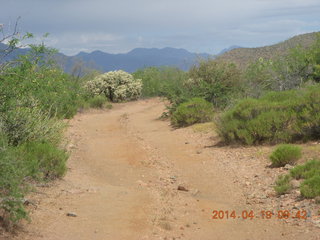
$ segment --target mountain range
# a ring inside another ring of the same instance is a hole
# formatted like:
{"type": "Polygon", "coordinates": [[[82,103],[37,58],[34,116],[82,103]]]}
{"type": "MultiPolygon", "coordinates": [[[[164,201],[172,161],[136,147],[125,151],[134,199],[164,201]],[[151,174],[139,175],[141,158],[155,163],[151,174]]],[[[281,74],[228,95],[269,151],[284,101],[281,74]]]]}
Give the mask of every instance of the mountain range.
{"type": "MultiPolygon", "coordinates": [[[[171,48],[167,47],[162,49],[154,48],[137,48],[127,53],[121,54],[112,54],[99,51],[94,51],[90,53],[81,52],[74,56],[67,56],[61,53],[56,54],[55,58],[56,58],[58,64],[67,72],[71,73],[78,67],[95,69],[104,72],[115,70],[123,70],[129,72],[133,72],[138,69],[153,66],[169,66],[176,67],[182,70],[187,70],[201,58],[206,58],[213,57],[212,55],[204,53],[196,54],[198,53],[192,53],[184,49],[171,48]]],[[[26,54],[29,49],[17,49],[4,60],[11,60],[20,55],[26,54]]],[[[0,43],[0,50],[5,48],[7,46],[0,43]]]]}
{"type": "MultiPolygon", "coordinates": [[[[129,72],[133,72],[139,69],[152,66],[169,66],[176,67],[182,70],[188,70],[192,65],[196,64],[199,59],[208,58],[215,58],[219,60],[236,63],[240,68],[244,68],[251,62],[256,61],[259,57],[270,58],[287,53],[289,49],[299,45],[303,47],[309,47],[316,39],[317,33],[308,33],[306,34],[298,35],[282,42],[269,46],[254,48],[244,48],[236,45],[222,50],[217,56],[204,53],[199,54],[190,52],[184,49],[171,48],[169,47],[160,49],[156,48],[137,48],[127,53],[117,54],[112,54],[99,51],[94,51],[90,53],[81,52],[74,56],[67,56],[61,53],[55,55],[57,62],[67,73],[81,72],[81,70],[86,68],[95,69],[105,72],[115,70],[123,70],[129,72]]],[[[17,49],[4,60],[10,60],[27,53],[29,49],[17,49]]],[[[0,43],[0,51],[6,47],[6,45],[0,43]]]]}

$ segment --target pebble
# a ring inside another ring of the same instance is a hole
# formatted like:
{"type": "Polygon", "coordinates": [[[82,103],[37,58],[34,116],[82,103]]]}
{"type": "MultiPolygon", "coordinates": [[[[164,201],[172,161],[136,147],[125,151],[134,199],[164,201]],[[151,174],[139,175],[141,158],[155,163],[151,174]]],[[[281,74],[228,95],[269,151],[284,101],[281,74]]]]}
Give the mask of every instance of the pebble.
{"type": "Polygon", "coordinates": [[[286,164],[284,167],[285,170],[289,170],[294,168],[295,167],[289,164],[286,164]]]}
{"type": "Polygon", "coordinates": [[[179,185],[177,189],[177,190],[182,191],[189,191],[187,188],[181,185],[179,185]]]}
{"type": "Polygon", "coordinates": [[[72,212],[68,212],[66,215],[69,217],[77,217],[77,214],[72,212]]]}

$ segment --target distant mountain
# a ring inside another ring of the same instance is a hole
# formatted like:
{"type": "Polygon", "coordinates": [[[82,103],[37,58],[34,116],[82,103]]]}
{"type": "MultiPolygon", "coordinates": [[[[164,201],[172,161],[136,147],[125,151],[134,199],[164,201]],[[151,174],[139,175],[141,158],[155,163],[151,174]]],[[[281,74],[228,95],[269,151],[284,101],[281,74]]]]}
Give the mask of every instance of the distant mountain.
{"type": "Polygon", "coordinates": [[[234,49],[243,48],[241,46],[233,45],[233,46],[228,47],[230,48],[226,48],[222,50],[217,54],[218,56],[230,51],[234,49]]]}
{"type": "Polygon", "coordinates": [[[183,70],[187,70],[193,65],[197,62],[198,58],[207,58],[211,56],[208,54],[198,54],[189,52],[185,49],[167,48],[160,49],[154,48],[136,48],[129,52],[124,54],[111,54],[99,51],[95,51],[90,53],[81,52],[72,58],[73,61],[79,60],[85,63],[89,63],[99,69],[105,72],[107,71],[116,70],[122,69],[128,72],[133,72],[141,68],[153,66],[171,66],[176,67],[183,70]]]}
{"type": "MultiPolygon", "coordinates": [[[[96,69],[105,72],[115,70],[123,70],[129,72],[133,72],[138,69],[153,66],[169,66],[176,67],[182,70],[187,70],[198,61],[199,58],[207,58],[212,56],[205,53],[196,54],[198,53],[192,53],[184,49],[168,48],[161,49],[153,48],[137,48],[125,54],[112,54],[99,51],[94,51],[90,53],[82,52],[74,56],[69,56],[59,53],[56,55],[56,59],[59,65],[67,72],[72,72],[76,66],[81,66],[96,69]]],[[[17,49],[4,60],[10,60],[15,58],[19,55],[27,54],[28,49],[17,49]]],[[[0,43],[0,49],[6,47],[6,45],[0,43]]]]}
{"type": "Polygon", "coordinates": [[[287,54],[289,49],[293,48],[299,45],[305,48],[309,47],[313,44],[316,39],[317,32],[309,33],[295,36],[285,41],[269,46],[254,48],[238,48],[228,51],[221,55],[216,58],[219,60],[236,63],[240,68],[245,68],[248,64],[257,60],[261,57],[264,58],[273,58],[277,56],[287,54]]]}

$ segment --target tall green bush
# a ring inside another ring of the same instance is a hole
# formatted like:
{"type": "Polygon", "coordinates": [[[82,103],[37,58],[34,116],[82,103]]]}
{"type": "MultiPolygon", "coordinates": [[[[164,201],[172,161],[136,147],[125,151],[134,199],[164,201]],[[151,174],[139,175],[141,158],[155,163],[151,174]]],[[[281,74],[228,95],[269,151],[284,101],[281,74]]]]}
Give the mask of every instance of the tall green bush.
{"type": "Polygon", "coordinates": [[[242,75],[241,71],[237,68],[235,64],[230,63],[220,62],[216,60],[210,59],[201,60],[198,65],[194,65],[189,71],[189,78],[185,84],[189,89],[189,91],[193,93],[193,97],[201,97],[209,102],[213,103],[216,108],[222,109],[228,105],[233,99],[241,95],[243,90],[241,82],[242,80],[242,75]]]}

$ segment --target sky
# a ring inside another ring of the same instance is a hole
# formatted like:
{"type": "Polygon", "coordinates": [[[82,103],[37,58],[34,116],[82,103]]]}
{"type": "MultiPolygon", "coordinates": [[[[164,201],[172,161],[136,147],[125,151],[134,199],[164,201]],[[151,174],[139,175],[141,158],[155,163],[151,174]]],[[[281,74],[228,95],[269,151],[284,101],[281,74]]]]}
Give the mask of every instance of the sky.
{"type": "Polygon", "coordinates": [[[225,48],[235,45],[246,47],[256,47],[274,44],[299,34],[311,32],[320,31],[320,0],[0,0],[0,27],[3,23],[3,31],[10,34],[18,17],[21,17],[18,26],[21,32],[32,32],[39,41],[42,35],[49,33],[49,37],[45,39],[45,43],[49,46],[56,48],[67,55],[74,55],[81,51],[90,52],[96,50],[112,53],[124,53],[138,47],[149,48],[162,48],[166,47],[183,48],[192,52],[216,54],[225,48]]]}

